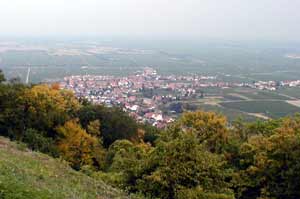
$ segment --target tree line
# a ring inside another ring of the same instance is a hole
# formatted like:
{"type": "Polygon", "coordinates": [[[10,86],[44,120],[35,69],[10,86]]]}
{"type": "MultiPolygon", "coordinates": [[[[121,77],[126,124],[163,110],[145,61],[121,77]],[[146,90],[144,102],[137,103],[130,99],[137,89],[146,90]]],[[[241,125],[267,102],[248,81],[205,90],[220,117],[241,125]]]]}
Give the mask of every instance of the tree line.
{"type": "Polygon", "coordinates": [[[94,178],[99,178],[114,186],[122,188],[130,193],[136,193],[148,198],[165,198],[242,199],[291,199],[300,198],[300,115],[273,120],[261,121],[250,123],[239,120],[228,124],[226,117],[217,113],[200,111],[183,113],[180,118],[163,130],[159,130],[151,126],[139,124],[119,108],[108,108],[101,105],[91,104],[83,99],[78,99],[69,91],[59,89],[59,85],[24,85],[17,82],[6,82],[4,76],[0,71],[0,135],[15,140],[26,143],[30,149],[42,152],[67,161],[74,169],[79,170],[94,178]]]}

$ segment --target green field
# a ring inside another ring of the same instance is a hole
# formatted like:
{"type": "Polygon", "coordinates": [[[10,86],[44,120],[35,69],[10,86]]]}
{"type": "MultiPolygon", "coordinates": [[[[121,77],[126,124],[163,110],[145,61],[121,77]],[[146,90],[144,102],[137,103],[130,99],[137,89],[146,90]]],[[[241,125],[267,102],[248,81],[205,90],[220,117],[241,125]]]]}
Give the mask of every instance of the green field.
{"type": "Polygon", "coordinates": [[[246,121],[249,122],[255,121],[260,119],[260,118],[253,116],[247,114],[238,110],[234,110],[229,108],[218,106],[211,105],[205,104],[199,104],[198,107],[201,110],[207,111],[211,111],[219,113],[225,115],[230,122],[237,120],[239,118],[241,118],[246,121]]]}
{"type": "Polygon", "coordinates": [[[17,44],[28,48],[23,49],[12,45],[12,50],[4,51],[0,53],[0,68],[4,70],[8,78],[15,77],[21,77],[23,81],[24,79],[28,65],[35,69],[30,80],[34,82],[38,82],[46,80],[50,78],[61,78],[66,75],[72,75],[84,73],[92,74],[127,75],[146,66],[152,67],[158,70],[159,74],[178,74],[180,75],[194,73],[205,75],[217,75],[221,81],[230,82],[250,82],[254,80],[290,80],[297,79],[300,74],[300,61],[295,59],[288,59],[284,55],[295,49],[294,44],[283,44],[268,42],[263,42],[255,45],[251,42],[234,42],[230,45],[227,41],[217,40],[195,40],[191,41],[187,40],[150,40],[122,38],[116,39],[94,39],[92,47],[89,40],[84,40],[60,39],[56,41],[50,40],[46,38],[40,40],[36,38],[32,40],[28,38],[26,41],[16,39],[17,44]],[[108,47],[115,50],[102,51],[102,47],[108,47]],[[81,66],[89,66],[88,70],[82,71],[81,66]],[[90,52],[96,47],[100,52],[90,52]],[[20,66],[26,68],[20,70],[20,66]],[[63,49],[64,53],[60,53],[63,49]],[[73,53],[74,49],[77,53],[73,53]]]}
{"type": "Polygon", "coordinates": [[[220,103],[223,107],[238,110],[245,112],[254,113],[261,113],[272,118],[284,117],[285,116],[294,114],[298,112],[300,112],[300,108],[289,104],[287,102],[281,101],[246,101],[242,102],[226,102],[220,103]]]}
{"type": "Polygon", "coordinates": [[[256,100],[265,100],[269,99],[278,100],[287,100],[291,99],[285,96],[279,95],[278,94],[274,92],[264,91],[250,90],[252,91],[246,92],[239,92],[239,94],[251,99],[256,100]]]}
{"type": "Polygon", "coordinates": [[[227,94],[227,95],[231,93],[240,95],[253,100],[265,100],[269,99],[276,100],[289,100],[290,98],[286,96],[283,96],[275,92],[262,90],[255,89],[249,88],[231,88],[229,89],[224,89],[223,94],[227,94]]]}
{"type": "Polygon", "coordinates": [[[292,115],[300,111],[299,107],[292,105],[286,102],[288,100],[295,100],[295,97],[300,97],[300,88],[293,88],[281,89],[278,91],[271,91],[261,90],[249,88],[204,88],[200,90],[204,92],[205,97],[202,99],[192,100],[185,103],[195,104],[199,108],[208,111],[214,111],[219,112],[227,116],[230,121],[234,120],[238,117],[242,117],[247,121],[251,121],[262,118],[264,119],[268,117],[273,118],[283,117],[288,115],[292,115]],[[253,113],[259,113],[256,115],[249,115],[253,113]]]}
{"type": "MultiPolygon", "coordinates": [[[[277,100],[290,100],[291,98],[287,96],[282,95],[280,95],[285,93],[281,92],[276,92],[261,90],[249,88],[224,88],[226,89],[220,88],[204,88],[200,90],[204,92],[206,96],[222,96],[224,99],[229,101],[234,100],[242,100],[246,99],[257,100],[270,100],[268,99],[277,100]]],[[[300,97],[300,92],[299,95],[300,97]]]]}
{"type": "Polygon", "coordinates": [[[298,87],[291,87],[289,88],[283,88],[278,90],[277,92],[283,94],[293,97],[300,99],[300,88],[298,87]]]}

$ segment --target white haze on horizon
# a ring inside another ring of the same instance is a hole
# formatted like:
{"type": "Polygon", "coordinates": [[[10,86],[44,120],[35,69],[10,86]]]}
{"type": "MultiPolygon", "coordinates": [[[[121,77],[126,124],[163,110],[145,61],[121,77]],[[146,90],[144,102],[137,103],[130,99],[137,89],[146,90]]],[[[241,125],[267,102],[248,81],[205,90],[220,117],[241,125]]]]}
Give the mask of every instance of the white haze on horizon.
{"type": "Polygon", "coordinates": [[[299,41],[300,29],[299,23],[300,19],[300,0],[0,0],[0,35],[33,36],[44,36],[53,35],[60,36],[73,35],[77,36],[86,35],[101,35],[155,37],[185,37],[190,38],[212,37],[230,39],[261,39],[284,40],[295,40],[299,41]]]}

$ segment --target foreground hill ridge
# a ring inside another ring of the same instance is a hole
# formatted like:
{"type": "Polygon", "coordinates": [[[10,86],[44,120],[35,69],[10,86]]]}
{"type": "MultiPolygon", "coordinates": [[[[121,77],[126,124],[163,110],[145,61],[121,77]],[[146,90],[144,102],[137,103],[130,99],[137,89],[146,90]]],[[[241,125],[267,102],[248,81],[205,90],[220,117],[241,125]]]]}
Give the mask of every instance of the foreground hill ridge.
{"type": "Polygon", "coordinates": [[[200,110],[185,112],[166,128],[160,130],[149,125],[137,123],[129,114],[118,107],[108,107],[91,103],[82,99],[77,99],[73,93],[62,89],[57,85],[26,85],[6,82],[2,83],[0,74],[0,135],[25,144],[17,144],[3,138],[1,142],[0,153],[0,199],[55,198],[123,198],[130,197],[120,190],[150,198],[177,199],[290,199],[300,198],[300,114],[278,119],[260,120],[249,123],[240,118],[231,123],[224,115],[217,112],[207,112],[200,110]],[[27,150],[26,148],[50,155],[44,155],[27,150]],[[74,172],[81,169],[82,173],[74,172]],[[118,188],[114,189],[106,185],[118,188]]]}
{"type": "Polygon", "coordinates": [[[66,162],[38,152],[34,152],[26,148],[24,144],[19,144],[10,141],[6,138],[0,137],[0,198],[28,199],[33,198],[70,198],[74,199],[79,198],[97,198],[106,199],[115,198],[124,199],[131,198],[121,191],[105,184],[105,183],[100,180],[96,180],[82,173],[76,171],[69,167],[66,162]]]}

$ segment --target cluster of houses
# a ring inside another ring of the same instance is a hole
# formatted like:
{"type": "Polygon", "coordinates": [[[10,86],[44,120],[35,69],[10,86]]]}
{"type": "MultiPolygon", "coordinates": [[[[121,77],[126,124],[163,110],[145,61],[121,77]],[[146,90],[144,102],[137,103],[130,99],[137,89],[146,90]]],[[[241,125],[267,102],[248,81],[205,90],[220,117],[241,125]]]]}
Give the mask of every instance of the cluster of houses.
{"type": "MultiPolygon", "coordinates": [[[[191,75],[183,76],[174,76],[176,75],[163,76],[159,75],[155,69],[147,67],[143,71],[139,71],[132,75],[125,77],[123,77],[87,75],[81,76],[67,76],[60,84],[61,89],[72,89],[77,97],[85,98],[91,102],[97,104],[104,104],[107,106],[119,106],[125,111],[126,111],[139,122],[148,123],[161,128],[174,120],[174,118],[165,115],[161,109],[161,105],[181,100],[202,97],[201,88],[210,87],[228,88],[231,87],[250,87],[258,89],[276,90],[278,83],[273,81],[264,82],[260,81],[251,84],[249,83],[231,83],[218,81],[216,76],[191,75]]],[[[300,80],[296,81],[279,82],[281,85],[286,86],[300,85],[300,80]]]]}
{"type": "Polygon", "coordinates": [[[300,85],[300,80],[287,80],[283,81],[258,81],[253,84],[254,88],[261,90],[265,90],[274,91],[278,89],[280,87],[299,87],[300,85]]]}

